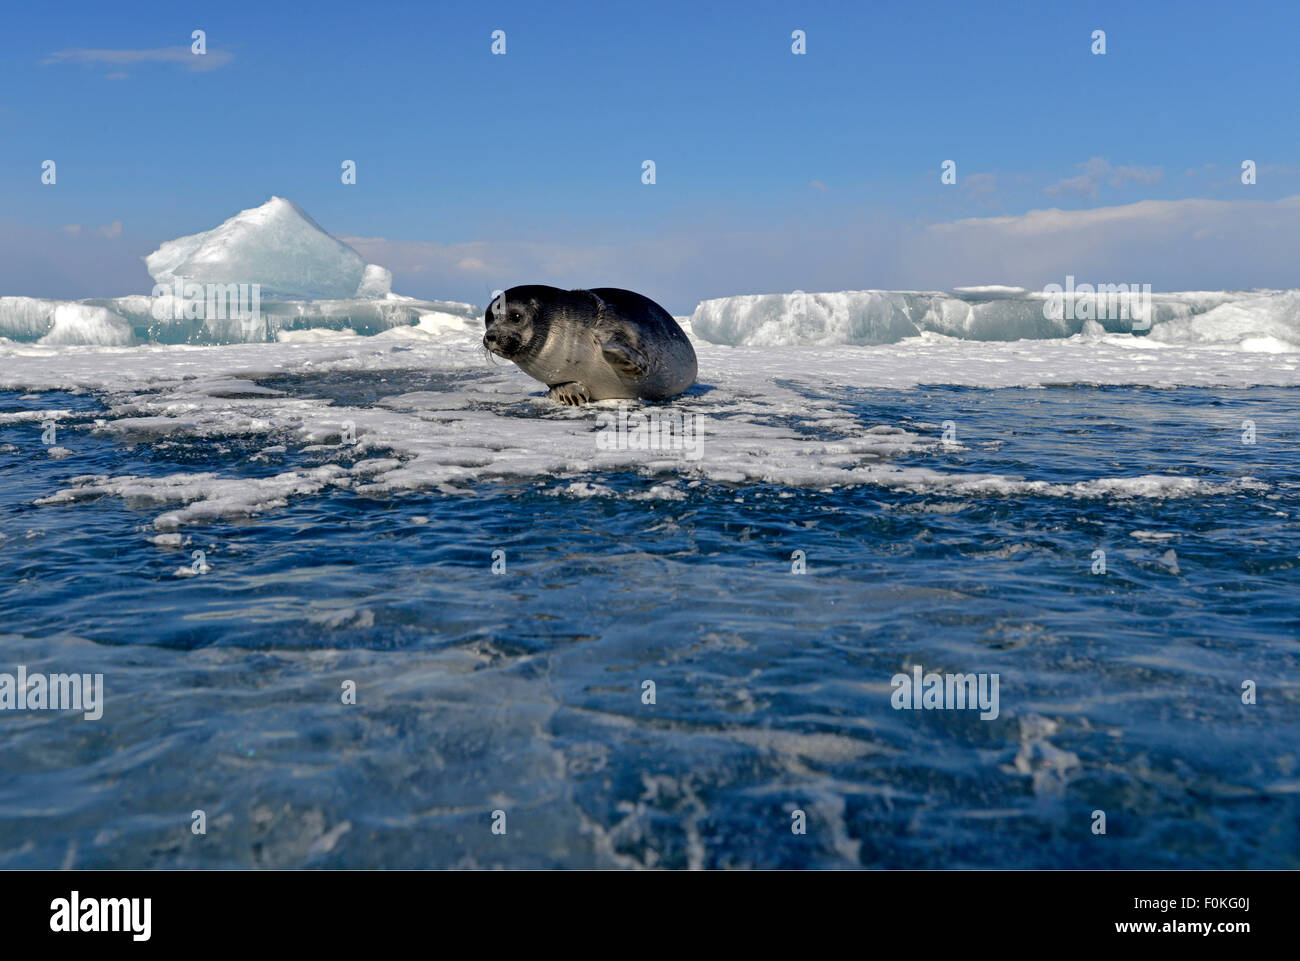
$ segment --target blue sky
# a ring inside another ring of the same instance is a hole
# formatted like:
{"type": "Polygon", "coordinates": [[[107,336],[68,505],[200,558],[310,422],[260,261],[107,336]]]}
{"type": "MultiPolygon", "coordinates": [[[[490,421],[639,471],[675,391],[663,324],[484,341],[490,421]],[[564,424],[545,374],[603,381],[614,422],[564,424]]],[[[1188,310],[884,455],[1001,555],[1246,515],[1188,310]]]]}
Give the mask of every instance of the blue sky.
{"type": "Polygon", "coordinates": [[[0,293],[76,297],[148,291],[141,257],[164,239],[208,228],[274,194],[295,200],[323,226],[395,272],[394,289],[414,295],[484,301],[487,290],[519,283],[637,286],[680,313],[704,297],[763,291],[1006,283],[1039,286],[1073,272],[1088,279],[1179,287],[1297,286],[1291,273],[1298,212],[1284,199],[1300,193],[1295,55],[1300,5],[1205,3],[342,3],[323,0],[308,7],[264,3],[10,5],[0,47],[0,293]],[[208,57],[185,57],[194,28],[206,30],[208,57]],[[1258,184],[1240,184],[1241,160],[1258,163],[1258,184]],[[58,184],[41,185],[41,161],[58,163],[58,184]],[[492,30],[506,31],[507,55],[490,55],[492,30]],[[807,55],[791,54],[793,29],[807,31],[807,55]],[[340,184],[342,160],[357,162],[357,184],[340,184]],[[1106,55],[1090,53],[1092,30],[1106,30],[1106,55]],[[957,185],[940,183],[940,164],[956,161],[957,185]],[[644,159],[656,161],[657,183],[640,183],[644,159]],[[1128,210],[1108,219],[1083,212],[1128,210]]]}

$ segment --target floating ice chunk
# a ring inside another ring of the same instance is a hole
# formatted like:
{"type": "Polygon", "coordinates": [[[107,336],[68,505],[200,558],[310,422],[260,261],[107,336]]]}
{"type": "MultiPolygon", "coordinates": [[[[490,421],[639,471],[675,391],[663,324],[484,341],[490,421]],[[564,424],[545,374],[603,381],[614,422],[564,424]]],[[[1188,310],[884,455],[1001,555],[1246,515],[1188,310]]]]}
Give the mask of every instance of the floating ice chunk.
{"type": "Polygon", "coordinates": [[[1083,322],[1081,333],[1085,340],[1095,340],[1105,336],[1106,331],[1103,325],[1092,319],[1088,319],[1083,322]]]}
{"type": "Polygon", "coordinates": [[[64,345],[72,344],[108,346],[129,346],[135,342],[132,327],[126,319],[106,308],[76,303],[61,303],[54,308],[51,329],[38,342],[43,344],[64,345]]]}
{"type": "Polygon", "coordinates": [[[476,316],[466,316],[460,313],[450,313],[443,311],[431,311],[420,314],[418,328],[422,331],[436,335],[443,334],[449,332],[462,333],[479,328],[482,320],[476,316]]]}
{"type": "Polygon", "coordinates": [[[54,320],[54,313],[59,301],[19,296],[0,297],[0,336],[15,340],[30,341],[38,340],[51,330],[54,320]]]}
{"type": "Polygon", "coordinates": [[[1078,755],[1070,751],[1061,749],[1050,743],[1048,738],[1057,734],[1059,726],[1055,721],[1036,714],[1030,714],[1020,718],[1020,742],[1013,763],[1013,771],[1030,778],[1034,794],[1042,796],[1058,796],[1063,794],[1069,782],[1082,769],[1078,755]]]}
{"type": "Polygon", "coordinates": [[[388,296],[391,292],[392,275],[390,271],[380,266],[372,264],[366,264],[362,278],[355,295],[360,298],[383,298],[388,296]]]}
{"type": "Polygon", "coordinates": [[[1254,294],[1216,305],[1208,311],[1174,319],[1157,327],[1151,334],[1152,339],[1165,343],[1184,345],[1233,345],[1242,350],[1273,353],[1300,350],[1300,291],[1286,291],[1278,293],[1254,294]]]}
{"type": "Polygon", "coordinates": [[[202,284],[259,283],[263,297],[313,299],[340,299],[358,296],[382,296],[388,292],[359,294],[365,279],[368,291],[384,287],[386,271],[379,267],[368,273],[366,261],[354,250],[329,234],[295,203],[273,196],[266,204],[240,212],[213,229],[166,242],[146,258],[147,269],[158,285],[173,286],[177,280],[202,284]]]}
{"type": "Polygon", "coordinates": [[[738,296],[705,301],[698,306],[691,320],[692,331],[698,336],[713,343],[756,346],[866,344],[892,343],[919,333],[919,322],[929,303],[923,297],[886,291],[851,291],[834,293],[811,294],[801,293],[738,296]]]}
{"type": "Polygon", "coordinates": [[[254,516],[267,510],[286,506],[290,497],[315,493],[332,486],[348,486],[352,481],[346,468],[332,464],[313,469],[288,472],[265,478],[222,477],[212,473],[178,474],[156,477],[88,475],[71,479],[73,486],[37,500],[38,504],[69,504],[114,493],[133,506],[176,504],[183,505],[155,517],[154,527],[157,532],[175,532],[184,524],[230,518],[254,516]]]}

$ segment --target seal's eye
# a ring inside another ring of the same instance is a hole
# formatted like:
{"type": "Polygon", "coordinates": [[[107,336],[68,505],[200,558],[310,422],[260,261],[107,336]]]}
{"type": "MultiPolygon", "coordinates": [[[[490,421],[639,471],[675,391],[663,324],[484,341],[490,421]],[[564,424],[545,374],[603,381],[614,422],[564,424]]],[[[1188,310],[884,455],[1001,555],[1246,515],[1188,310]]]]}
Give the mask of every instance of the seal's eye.
{"type": "Polygon", "coordinates": [[[517,321],[521,319],[521,314],[517,311],[511,311],[509,316],[511,320],[517,321]]]}

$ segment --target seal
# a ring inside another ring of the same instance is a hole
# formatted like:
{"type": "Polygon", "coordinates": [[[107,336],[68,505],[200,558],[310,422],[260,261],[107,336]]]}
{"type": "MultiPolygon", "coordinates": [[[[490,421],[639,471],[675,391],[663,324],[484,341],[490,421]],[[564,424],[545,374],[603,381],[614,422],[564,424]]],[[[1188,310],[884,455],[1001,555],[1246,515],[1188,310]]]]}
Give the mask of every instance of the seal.
{"type": "Polygon", "coordinates": [[[660,401],[676,396],[692,385],[698,372],[695,351],[683,330],[663,307],[641,294],[617,288],[566,291],[546,285],[515,286],[496,296],[485,313],[484,348],[515,363],[525,373],[548,386],[550,399],[576,406],[590,401],[621,398],[660,401]]]}

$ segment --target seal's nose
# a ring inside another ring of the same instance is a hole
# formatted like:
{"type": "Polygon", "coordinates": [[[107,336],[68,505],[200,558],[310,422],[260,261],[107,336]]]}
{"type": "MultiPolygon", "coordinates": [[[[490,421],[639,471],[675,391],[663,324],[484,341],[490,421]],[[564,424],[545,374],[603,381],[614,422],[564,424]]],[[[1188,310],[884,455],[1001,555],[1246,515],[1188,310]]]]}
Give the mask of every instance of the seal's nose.
{"type": "Polygon", "coordinates": [[[499,342],[495,331],[490,330],[485,333],[483,340],[483,345],[489,349],[492,349],[498,346],[499,342]]]}

